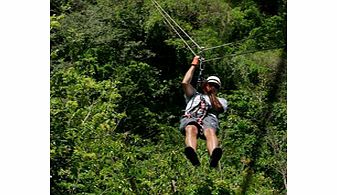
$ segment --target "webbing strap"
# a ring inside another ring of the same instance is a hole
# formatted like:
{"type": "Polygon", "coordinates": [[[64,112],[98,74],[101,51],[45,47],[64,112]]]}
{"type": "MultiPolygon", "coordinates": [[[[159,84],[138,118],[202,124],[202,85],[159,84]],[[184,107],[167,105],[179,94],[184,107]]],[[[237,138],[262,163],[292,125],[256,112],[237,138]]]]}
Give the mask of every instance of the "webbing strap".
{"type": "Polygon", "coordinates": [[[197,121],[199,125],[202,125],[202,121],[205,117],[207,114],[206,102],[203,96],[201,94],[200,96],[200,100],[201,98],[200,102],[196,108],[191,111],[191,112],[184,115],[184,116],[189,117],[187,118],[193,117],[197,118],[197,121]]]}

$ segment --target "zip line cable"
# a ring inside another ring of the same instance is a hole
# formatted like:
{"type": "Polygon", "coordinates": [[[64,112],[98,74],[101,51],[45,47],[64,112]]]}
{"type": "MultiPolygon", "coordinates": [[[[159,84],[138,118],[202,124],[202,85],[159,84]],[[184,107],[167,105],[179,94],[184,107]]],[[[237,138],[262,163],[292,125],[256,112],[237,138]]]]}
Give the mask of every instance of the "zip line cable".
{"type": "Polygon", "coordinates": [[[194,55],[196,55],[196,51],[195,53],[182,37],[176,29],[169,20],[170,19],[185,35],[202,51],[210,50],[213,49],[224,46],[234,44],[238,42],[242,42],[243,41],[247,39],[244,39],[239,41],[228,43],[221,45],[213,47],[208,48],[204,49],[206,48],[200,46],[184,31],[179,25],[160,5],[157,1],[153,0],[152,1],[155,5],[159,12],[170,26],[176,33],[184,42],[194,55]]]}
{"type": "Polygon", "coordinates": [[[203,51],[205,51],[218,48],[221,47],[231,45],[233,44],[242,42],[249,39],[250,38],[245,38],[243,39],[238,41],[227,43],[220,45],[208,48],[204,48],[203,51]]]}
{"type": "MultiPolygon", "coordinates": [[[[169,17],[180,30],[199,48],[199,50],[201,50],[203,49],[203,47],[200,47],[185,31],[170,17],[161,7],[155,0],[151,1],[154,3],[159,12],[170,26],[176,33],[190,50],[194,55],[195,56],[197,55],[189,45],[180,34],[174,26],[173,26],[168,18],[169,17]],[[166,13],[166,14],[168,17],[166,17],[164,13],[166,13]]],[[[202,73],[204,69],[205,65],[202,66],[204,58],[201,58],[199,68],[200,69],[199,71],[198,82],[200,86],[201,84],[201,80],[203,79],[202,74],[202,73]]],[[[202,51],[200,51],[201,54],[202,51]]]]}
{"type": "Polygon", "coordinates": [[[223,57],[218,57],[202,61],[205,62],[206,62],[220,59],[228,57],[233,57],[241,55],[243,55],[256,52],[263,51],[278,49],[284,48],[286,46],[284,45],[282,46],[273,47],[269,48],[266,48],[258,50],[250,50],[243,52],[231,54],[222,56],[223,57]]]}
{"type": "MultiPolygon", "coordinates": [[[[156,0],[152,0],[152,1],[159,12],[165,20],[185,44],[188,48],[194,55],[195,56],[197,55],[186,41],[180,34],[170,21],[171,20],[195,45],[200,51],[199,53],[201,53],[205,51],[214,49],[230,45],[237,43],[239,43],[252,38],[245,38],[241,40],[220,45],[212,47],[207,48],[203,47],[201,47],[184,31],[179,25],[160,5],[156,0]]],[[[283,48],[286,46],[284,45],[282,46],[273,47],[269,48],[266,48],[258,50],[250,50],[243,52],[225,55],[223,56],[205,60],[206,59],[202,58],[201,62],[206,62],[220,59],[228,57],[232,57],[240,55],[243,55],[256,52],[263,51],[278,49],[283,48]]]]}
{"type": "MultiPolygon", "coordinates": [[[[180,38],[184,40],[182,37],[173,26],[169,20],[170,19],[185,35],[195,44],[198,49],[204,51],[213,49],[229,45],[244,41],[248,39],[249,38],[242,39],[242,40],[229,43],[228,43],[221,45],[208,48],[205,48],[198,45],[200,44],[198,44],[186,33],[174,19],[164,10],[156,0],[152,0],[152,1],[155,5],[158,10],[166,21],[170,24],[171,28],[175,29],[175,32],[178,34],[180,38]]],[[[195,54],[195,52],[193,52],[191,53],[195,54]]]]}
{"type": "Polygon", "coordinates": [[[175,32],[182,40],[189,49],[194,55],[195,56],[197,55],[190,46],[179,33],[177,30],[172,24],[169,20],[159,8],[157,5],[155,5],[159,12],[170,26],[175,32]]]}
{"type": "Polygon", "coordinates": [[[156,0],[152,0],[153,3],[157,5],[157,9],[159,8],[176,26],[192,41],[197,47],[198,49],[202,49],[202,47],[201,47],[186,33],[174,19],[164,10],[156,0]]]}

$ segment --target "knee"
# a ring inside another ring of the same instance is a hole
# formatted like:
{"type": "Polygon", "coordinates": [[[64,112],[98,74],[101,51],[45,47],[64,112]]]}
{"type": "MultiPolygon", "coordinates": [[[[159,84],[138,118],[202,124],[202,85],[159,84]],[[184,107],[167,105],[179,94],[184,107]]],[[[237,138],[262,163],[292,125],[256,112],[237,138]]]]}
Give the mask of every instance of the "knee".
{"type": "Polygon", "coordinates": [[[197,127],[194,125],[187,125],[185,129],[186,135],[197,135],[198,131],[197,127]]]}
{"type": "Polygon", "coordinates": [[[216,137],[216,130],[212,128],[208,128],[204,130],[204,133],[206,138],[209,137],[216,137]]]}

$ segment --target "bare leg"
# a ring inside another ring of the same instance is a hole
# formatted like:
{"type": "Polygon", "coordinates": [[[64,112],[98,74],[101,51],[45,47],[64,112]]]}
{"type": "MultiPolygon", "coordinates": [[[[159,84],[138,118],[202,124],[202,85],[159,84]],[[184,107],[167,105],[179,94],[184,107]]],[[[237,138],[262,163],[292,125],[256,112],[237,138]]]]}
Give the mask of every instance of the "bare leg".
{"type": "Polygon", "coordinates": [[[209,155],[211,155],[213,151],[217,146],[218,148],[218,140],[214,129],[210,128],[208,128],[204,130],[204,134],[206,138],[208,153],[209,151],[209,155]]]}
{"type": "Polygon", "coordinates": [[[207,146],[208,151],[211,158],[210,161],[210,167],[214,167],[213,168],[217,167],[219,161],[222,155],[222,149],[218,147],[218,140],[216,136],[215,129],[209,128],[207,129],[205,129],[204,133],[206,138],[207,146]]]}
{"type": "Polygon", "coordinates": [[[197,138],[198,130],[196,126],[194,125],[187,125],[185,129],[185,135],[186,133],[185,142],[186,146],[185,150],[185,154],[186,156],[194,166],[198,166],[201,165],[196,152],[197,142],[197,138]]]}
{"type": "Polygon", "coordinates": [[[197,138],[198,130],[196,126],[194,125],[187,125],[185,129],[185,136],[186,134],[185,141],[186,147],[192,147],[196,152],[197,144],[197,138]]]}

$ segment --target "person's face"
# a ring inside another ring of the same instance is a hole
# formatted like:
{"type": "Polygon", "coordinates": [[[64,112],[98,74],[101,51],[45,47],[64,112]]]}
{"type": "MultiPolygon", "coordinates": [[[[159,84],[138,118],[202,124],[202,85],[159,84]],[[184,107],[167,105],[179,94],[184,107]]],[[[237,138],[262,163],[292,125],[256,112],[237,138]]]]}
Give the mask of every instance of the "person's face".
{"type": "Polygon", "coordinates": [[[208,93],[206,94],[213,93],[217,93],[218,89],[219,89],[217,84],[213,83],[206,83],[203,85],[203,89],[204,93],[208,93]]]}

